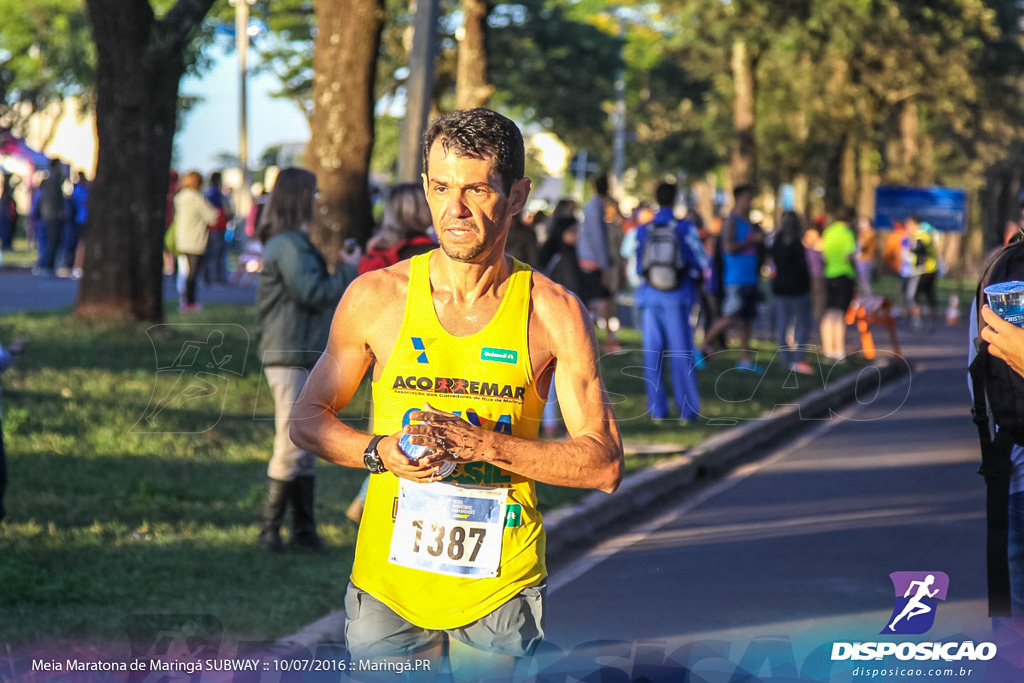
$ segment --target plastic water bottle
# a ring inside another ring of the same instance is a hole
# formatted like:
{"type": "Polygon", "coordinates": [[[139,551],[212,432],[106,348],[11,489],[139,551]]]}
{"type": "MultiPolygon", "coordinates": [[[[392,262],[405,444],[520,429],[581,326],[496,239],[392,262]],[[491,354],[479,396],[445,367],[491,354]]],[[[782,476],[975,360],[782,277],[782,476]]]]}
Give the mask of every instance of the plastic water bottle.
{"type": "Polygon", "coordinates": [[[983,290],[987,296],[989,306],[1003,319],[1024,329],[1024,281],[1010,281],[990,285],[983,290]]]}
{"type": "MultiPolygon", "coordinates": [[[[407,434],[403,434],[399,439],[399,448],[411,462],[416,462],[422,457],[432,453],[433,449],[427,446],[416,444],[411,441],[411,435],[407,434]]],[[[454,462],[450,461],[440,462],[440,468],[439,477],[443,479],[453,472],[456,466],[454,462]]]]}

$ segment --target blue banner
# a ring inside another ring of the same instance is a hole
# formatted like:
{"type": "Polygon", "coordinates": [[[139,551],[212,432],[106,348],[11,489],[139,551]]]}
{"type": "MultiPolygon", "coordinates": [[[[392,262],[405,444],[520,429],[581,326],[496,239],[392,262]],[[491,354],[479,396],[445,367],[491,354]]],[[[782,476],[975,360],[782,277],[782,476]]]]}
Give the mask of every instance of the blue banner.
{"type": "Polygon", "coordinates": [[[917,215],[940,231],[947,232],[964,232],[966,224],[966,190],[958,188],[947,188],[941,187],[919,188],[887,186],[881,186],[876,189],[875,220],[876,228],[891,229],[897,221],[901,223],[911,216],[917,215]]]}

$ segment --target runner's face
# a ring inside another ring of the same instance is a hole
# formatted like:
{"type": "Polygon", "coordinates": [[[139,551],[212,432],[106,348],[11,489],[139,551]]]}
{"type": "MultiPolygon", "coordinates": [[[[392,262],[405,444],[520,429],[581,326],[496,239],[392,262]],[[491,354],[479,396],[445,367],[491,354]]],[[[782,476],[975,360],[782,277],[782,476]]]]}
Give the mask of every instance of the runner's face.
{"type": "Polygon", "coordinates": [[[459,156],[445,151],[441,144],[434,143],[428,156],[428,165],[424,180],[424,188],[430,208],[434,226],[441,248],[452,260],[464,262],[480,262],[490,253],[503,251],[511,217],[522,210],[529,188],[529,179],[522,179],[514,184],[508,196],[504,193],[500,178],[491,170],[491,160],[459,156]]]}

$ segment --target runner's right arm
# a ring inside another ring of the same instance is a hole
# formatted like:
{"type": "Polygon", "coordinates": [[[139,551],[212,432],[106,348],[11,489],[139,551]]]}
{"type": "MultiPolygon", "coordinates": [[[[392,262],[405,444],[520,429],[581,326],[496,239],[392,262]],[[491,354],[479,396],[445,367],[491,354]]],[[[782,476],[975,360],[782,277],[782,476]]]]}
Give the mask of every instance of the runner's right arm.
{"type": "MultiPolygon", "coordinates": [[[[404,304],[405,298],[400,278],[388,269],[365,274],[353,282],[345,292],[336,310],[327,347],[312,371],[292,412],[289,435],[295,445],[329,462],[348,467],[364,468],[363,454],[372,436],[351,428],[337,418],[337,413],[351,401],[370,365],[376,361],[386,362],[375,353],[374,348],[383,348],[396,337],[402,319],[401,310],[391,311],[395,303],[404,304]]],[[[427,464],[411,463],[397,447],[399,434],[385,436],[377,445],[377,450],[386,468],[397,476],[419,481],[429,480],[434,470],[427,464]]]]}

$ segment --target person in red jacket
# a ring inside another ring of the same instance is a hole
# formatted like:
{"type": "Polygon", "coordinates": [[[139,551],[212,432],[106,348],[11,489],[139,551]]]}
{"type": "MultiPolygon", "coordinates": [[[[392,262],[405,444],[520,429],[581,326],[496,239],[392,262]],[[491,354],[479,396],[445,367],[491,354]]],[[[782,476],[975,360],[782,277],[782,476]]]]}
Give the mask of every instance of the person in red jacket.
{"type": "Polygon", "coordinates": [[[359,266],[360,274],[386,267],[405,259],[434,249],[438,245],[432,235],[433,229],[431,215],[421,186],[413,183],[402,183],[393,187],[388,194],[379,230],[367,245],[367,250],[359,266]]]}

